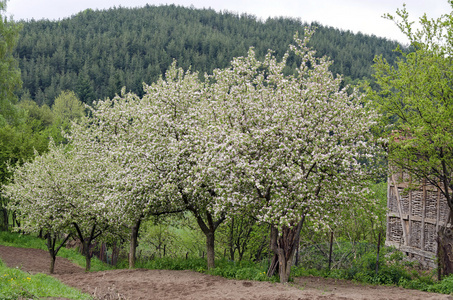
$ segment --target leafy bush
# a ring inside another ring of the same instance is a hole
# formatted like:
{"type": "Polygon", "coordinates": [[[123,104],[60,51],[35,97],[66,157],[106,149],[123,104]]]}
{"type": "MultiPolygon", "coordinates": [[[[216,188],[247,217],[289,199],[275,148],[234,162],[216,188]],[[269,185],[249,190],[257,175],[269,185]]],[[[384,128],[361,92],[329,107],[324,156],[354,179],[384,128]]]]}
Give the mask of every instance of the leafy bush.
{"type": "Polygon", "coordinates": [[[440,282],[430,285],[423,285],[424,288],[426,286],[426,289],[422,289],[431,292],[441,293],[446,294],[452,294],[453,292],[453,276],[450,276],[443,279],[440,282]]]}
{"type": "MultiPolygon", "coordinates": [[[[342,262],[335,264],[336,268],[329,271],[327,267],[328,260],[321,254],[311,260],[311,268],[297,267],[292,268],[291,276],[319,276],[340,279],[352,280],[360,282],[374,284],[397,285],[402,287],[427,291],[453,291],[448,280],[435,285],[432,274],[423,274],[416,270],[416,263],[407,261],[404,254],[391,247],[383,247],[381,248],[378,272],[376,274],[376,248],[366,244],[367,243],[349,245],[345,242],[335,244],[333,257],[342,257],[342,262]],[[350,252],[354,252],[353,259],[345,259],[350,252]],[[318,266],[318,268],[313,268],[313,266],[318,266]]],[[[320,248],[319,244],[310,249],[320,248]]]]}
{"type": "MultiPolygon", "coordinates": [[[[331,265],[333,269],[346,269],[352,267],[355,261],[368,253],[376,252],[376,245],[366,242],[352,242],[343,240],[340,238],[333,244],[332,263],[331,265]]],[[[330,244],[326,242],[327,243],[321,243],[305,246],[300,251],[300,264],[309,269],[314,269],[323,270],[328,268],[330,244]]]]}

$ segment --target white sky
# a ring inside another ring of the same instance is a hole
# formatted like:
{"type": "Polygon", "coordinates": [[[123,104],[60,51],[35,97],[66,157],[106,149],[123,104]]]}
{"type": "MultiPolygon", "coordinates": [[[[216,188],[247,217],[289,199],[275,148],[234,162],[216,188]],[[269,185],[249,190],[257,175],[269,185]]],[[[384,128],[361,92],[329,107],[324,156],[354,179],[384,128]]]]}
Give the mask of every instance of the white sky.
{"type": "Polygon", "coordinates": [[[266,0],[230,0],[226,1],[190,0],[177,0],[173,1],[157,0],[9,0],[7,4],[7,15],[12,15],[14,20],[45,19],[56,20],[66,18],[88,8],[97,9],[107,9],[114,6],[131,7],[141,7],[147,4],[153,5],[174,4],[188,7],[192,5],[196,8],[211,8],[217,11],[222,11],[226,10],[230,12],[252,14],[264,20],[269,17],[276,17],[280,16],[298,18],[302,21],[310,23],[316,21],[324,25],[355,32],[360,32],[399,41],[403,43],[407,41],[393,22],[382,18],[383,14],[388,13],[395,14],[397,8],[402,8],[405,2],[412,20],[417,22],[419,17],[426,13],[429,18],[437,18],[442,14],[451,13],[451,8],[447,0],[280,0],[276,1],[266,0]]]}

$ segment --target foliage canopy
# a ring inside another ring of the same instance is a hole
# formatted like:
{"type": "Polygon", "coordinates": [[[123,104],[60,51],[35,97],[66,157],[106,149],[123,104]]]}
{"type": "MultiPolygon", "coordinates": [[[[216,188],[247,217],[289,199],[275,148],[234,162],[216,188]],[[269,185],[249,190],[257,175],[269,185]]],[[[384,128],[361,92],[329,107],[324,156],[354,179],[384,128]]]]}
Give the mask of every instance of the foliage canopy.
{"type": "Polygon", "coordinates": [[[402,56],[397,62],[396,66],[392,66],[382,57],[377,58],[374,66],[376,82],[380,88],[375,91],[369,90],[371,104],[375,106],[378,111],[382,113],[381,134],[384,138],[388,138],[389,162],[392,166],[410,173],[420,180],[424,180],[437,187],[447,199],[449,207],[453,211],[453,196],[451,192],[453,185],[453,71],[452,67],[453,47],[453,18],[452,14],[446,14],[435,20],[429,20],[425,14],[420,20],[421,28],[415,29],[410,21],[408,12],[404,8],[397,11],[397,17],[388,15],[388,18],[395,20],[398,26],[407,36],[411,42],[414,51],[407,53],[401,52],[402,56]]]}

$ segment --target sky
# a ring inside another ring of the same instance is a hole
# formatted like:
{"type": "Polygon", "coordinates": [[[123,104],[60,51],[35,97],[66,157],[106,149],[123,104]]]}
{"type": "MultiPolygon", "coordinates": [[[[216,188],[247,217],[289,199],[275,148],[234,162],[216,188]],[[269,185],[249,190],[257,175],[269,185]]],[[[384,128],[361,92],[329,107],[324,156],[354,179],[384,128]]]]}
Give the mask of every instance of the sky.
{"type": "Polygon", "coordinates": [[[157,0],[8,0],[6,15],[12,16],[14,20],[37,20],[44,19],[55,20],[67,18],[89,8],[103,10],[114,6],[129,7],[142,7],[146,5],[157,5],[173,4],[186,7],[203,8],[209,8],[219,11],[226,11],[240,14],[245,13],[253,15],[264,21],[269,17],[289,17],[299,19],[303,22],[311,23],[315,21],[323,25],[345,30],[350,30],[355,33],[359,32],[370,35],[374,35],[407,44],[407,40],[392,21],[382,18],[384,14],[389,13],[395,15],[396,10],[403,7],[405,2],[411,20],[416,22],[425,12],[429,18],[436,18],[443,14],[450,13],[452,9],[447,0],[280,0],[276,1],[266,0],[230,0],[226,1],[212,0],[177,0],[173,1],[157,0]]]}

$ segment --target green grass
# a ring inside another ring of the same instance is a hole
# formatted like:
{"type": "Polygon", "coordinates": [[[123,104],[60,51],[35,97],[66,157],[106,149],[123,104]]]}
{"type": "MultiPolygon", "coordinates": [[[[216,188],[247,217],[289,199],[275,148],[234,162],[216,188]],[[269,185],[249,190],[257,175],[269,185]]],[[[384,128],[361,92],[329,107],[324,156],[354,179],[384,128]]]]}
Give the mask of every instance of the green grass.
{"type": "Polygon", "coordinates": [[[0,299],[10,300],[15,299],[38,299],[50,297],[61,297],[71,299],[92,299],[92,297],[73,288],[67,286],[50,276],[42,274],[31,275],[18,269],[7,268],[0,260],[0,299]]]}
{"type": "Polygon", "coordinates": [[[48,251],[44,240],[33,236],[14,233],[4,231],[0,231],[0,244],[6,246],[11,246],[23,248],[32,248],[45,250],[48,251]]]}
{"type": "MultiPolygon", "coordinates": [[[[58,256],[69,259],[69,260],[78,265],[84,268],[85,268],[86,264],[86,261],[84,256],[78,252],[73,249],[61,248],[59,252],[58,251],[58,256]]],[[[96,257],[92,257],[91,260],[91,267],[90,271],[93,272],[108,270],[116,269],[116,267],[110,265],[103,262],[96,257]]]]}
{"type": "MultiPolygon", "coordinates": [[[[206,273],[212,275],[216,275],[231,279],[244,280],[267,281],[276,282],[280,281],[277,275],[270,278],[266,275],[267,271],[267,262],[257,263],[249,261],[234,262],[226,259],[216,260],[214,269],[207,270],[207,264],[206,259],[200,258],[191,258],[187,259],[183,258],[158,258],[156,259],[143,261],[139,259],[136,263],[136,268],[153,269],[176,270],[190,270],[202,273],[206,273]]],[[[118,267],[121,268],[127,268],[128,264],[129,263],[125,260],[119,262],[118,267]]]]}

